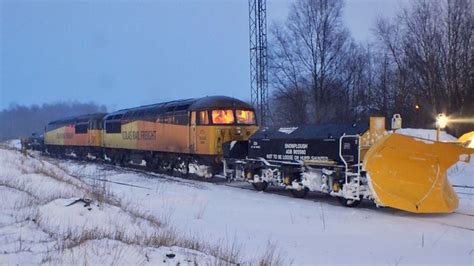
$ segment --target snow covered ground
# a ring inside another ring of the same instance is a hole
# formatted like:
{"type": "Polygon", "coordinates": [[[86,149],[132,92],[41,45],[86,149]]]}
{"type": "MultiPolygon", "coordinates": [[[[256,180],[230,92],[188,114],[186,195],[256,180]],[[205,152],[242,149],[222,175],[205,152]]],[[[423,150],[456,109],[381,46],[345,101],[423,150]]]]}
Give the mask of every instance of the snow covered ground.
{"type": "MultiPolygon", "coordinates": [[[[412,136],[425,139],[436,140],[436,130],[430,129],[420,129],[405,128],[397,130],[396,129],[396,133],[405,135],[412,136]]],[[[440,140],[450,142],[454,141],[454,142],[458,140],[457,138],[449,134],[444,131],[440,131],[440,140]]]]}
{"type": "MultiPolygon", "coordinates": [[[[178,260],[183,264],[213,264],[225,252],[237,262],[255,264],[263,258],[273,258],[273,263],[301,265],[328,264],[350,264],[405,265],[409,264],[472,265],[474,258],[474,190],[467,188],[456,187],[460,198],[460,206],[456,213],[444,215],[418,215],[387,208],[377,208],[370,202],[363,203],[357,208],[341,207],[334,198],[319,194],[310,194],[309,199],[294,199],[285,191],[270,188],[270,193],[252,191],[247,183],[211,183],[182,179],[104,165],[72,161],[62,161],[33,154],[35,158],[22,156],[18,151],[0,150],[0,200],[4,208],[0,208],[0,264],[48,263],[57,264],[85,263],[101,265],[119,262],[124,264],[159,263],[175,265],[178,260]],[[97,206],[95,201],[88,209],[83,203],[65,207],[65,205],[80,197],[100,198],[97,192],[103,192],[108,196],[97,206]],[[185,248],[160,244],[163,234],[171,231],[186,240],[174,241],[185,248]],[[224,250],[210,255],[217,246],[224,250]],[[177,255],[172,260],[165,255],[177,255]]],[[[460,164],[450,171],[450,180],[457,186],[473,186],[474,160],[467,164],[460,164]]]]}
{"type": "Polygon", "coordinates": [[[0,148],[0,245],[0,265],[35,265],[39,264],[58,265],[144,265],[208,265],[234,261],[235,257],[231,248],[227,249],[212,244],[205,239],[194,238],[176,231],[152,213],[131,202],[127,202],[115,197],[105,185],[93,182],[89,184],[68,174],[63,168],[57,166],[54,161],[49,162],[41,159],[37,152],[34,156],[25,156],[18,151],[0,148]],[[75,203],[79,199],[92,199],[92,203],[86,200],[75,203]]]}

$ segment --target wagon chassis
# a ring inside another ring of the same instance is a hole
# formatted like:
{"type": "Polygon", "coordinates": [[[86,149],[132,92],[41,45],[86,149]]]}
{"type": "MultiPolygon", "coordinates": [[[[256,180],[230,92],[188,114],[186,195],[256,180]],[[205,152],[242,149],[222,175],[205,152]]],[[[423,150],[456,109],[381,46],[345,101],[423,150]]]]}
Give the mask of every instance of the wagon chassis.
{"type": "Polygon", "coordinates": [[[296,197],[301,198],[305,197],[309,191],[322,192],[338,198],[343,205],[350,207],[358,205],[362,199],[372,200],[373,198],[368,185],[366,173],[362,169],[362,165],[360,161],[360,145],[357,146],[357,163],[352,164],[346,159],[348,155],[344,154],[343,144],[345,139],[355,139],[356,143],[360,143],[360,135],[344,135],[339,138],[339,156],[342,164],[332,161],[290,161],[270,160],[260,157],[256,158],[234,159],[228,159],[224,160],[224,174],[228,179],[243,181],[250,183],[259,191],[264,191],[270,185],[281,187],[290,191],[296,197]]]}

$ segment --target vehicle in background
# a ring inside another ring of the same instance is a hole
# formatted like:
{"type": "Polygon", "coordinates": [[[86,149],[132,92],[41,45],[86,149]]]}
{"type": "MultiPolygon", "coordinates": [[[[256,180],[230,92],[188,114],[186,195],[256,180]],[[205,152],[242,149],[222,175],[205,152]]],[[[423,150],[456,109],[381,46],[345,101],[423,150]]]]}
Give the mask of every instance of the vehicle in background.
{"type": "Polygon", "coordinates": [[[33,134],[29,137],[25,138],[21,138],[21,145],[23,150],[27,150],[44,151],[45,149],[44,142],[44,138],[42,134],[41,135],[37,133],[31,133],[33,134]]]}

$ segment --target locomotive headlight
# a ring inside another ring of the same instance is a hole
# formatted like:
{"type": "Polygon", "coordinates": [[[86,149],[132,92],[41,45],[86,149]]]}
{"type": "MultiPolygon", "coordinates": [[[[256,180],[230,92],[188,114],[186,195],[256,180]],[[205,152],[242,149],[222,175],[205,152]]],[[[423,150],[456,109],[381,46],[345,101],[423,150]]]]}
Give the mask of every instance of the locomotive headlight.
{"type": "Polygon", "coordinates": [[[442,129],[446,128],[447,125],[449,121],[448,117],[443,113],[439,113],[436,119],[436,124],[437,128],[441,128],[442,129]]]}
{"type": "Polygon", "coordinates": [[[439,141],[440,141],[440,133],[441,129],[447,128],[446,127],[449,121],[448,117],[443,113],[439,113],[436,119],[436,140],[439,141]]]}

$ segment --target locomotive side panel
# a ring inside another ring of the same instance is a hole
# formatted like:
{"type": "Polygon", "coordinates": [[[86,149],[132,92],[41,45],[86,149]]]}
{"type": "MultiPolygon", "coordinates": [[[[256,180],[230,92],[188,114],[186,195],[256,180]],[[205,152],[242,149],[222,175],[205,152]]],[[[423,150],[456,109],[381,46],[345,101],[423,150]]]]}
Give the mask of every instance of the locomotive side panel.
{"type": "Polygon", "coordinates": [[[44,135],[46,145],[69,145],[66,143],[70,143],[74,136],[74,126],[75,125],[72,124],[68,125],[61,125],[57,126],[49,125],[48,126],[44,135]]]}
{"type": "Polygon", "coordinates": [[[118,132],[112,132],[105,130],[104,137],[104,147],[109,148],[114,148],[145,151],[155,151],[181,153],[189,153],[188,137],[189,127],[186,125],[179,125],[145,121],[138,120],[120,125],[120,130],[115,130],[118,132]]]}
{"type": "Polygon", "coordinates": [[[91,129],[93,130],[88,130],[88,144],[89,146],[100,147],[102,146],[102,135],[103,131],[100,129],[91,129]]]}
{"type": "Polygon", "coordinates": [[[96,114],[92,114],[80,116],[54,121],[48,124],[45,130],[44,138],[44,142],[49,152],[58,153],[70,152],[75,151],[76,155],[81,156],[86,156],[90,153],[96,156],[101,156],[102,138],[102,119],[105,114],[101,113],[96,114]]]}
{"type": "Polygon", "coordinates": [[[193,127],[189,125],[180,125],[161,123],[156,123],[145,121],[135,121],[120,126],[122,127],[119,133],[104,133],[104,147],[147,151],[155,151],[179,153],[206,155],[218,155],[222,154],[222,144],[229,141],[238,140],[245,140],[257,130],[258,126],[241,126],[237,127],[233,126],[197,126],[193,127]],[[190,134],[194,129],[197,134],[190,134]]]}
{"type": "Polygon", "coordinates": [[[108,148],[137,149],[138,150],[156,150],[157,133],[155,127],[155,123],[147,121],[134,121],[123,124],[120,124],[120,128],[116,132],[112,132],[105,130],[104,137],[104,146],[108,148]]]}
{"type": "Polygon", "coordinates": [[[48,145],[71,146],[101,146],[101,130],[89,130],[85,133],[77,133],[76,128],[74,124],[69,124],[71,125],[66,125],[47,132],[45,134],[45,144],[48,145]]]}

